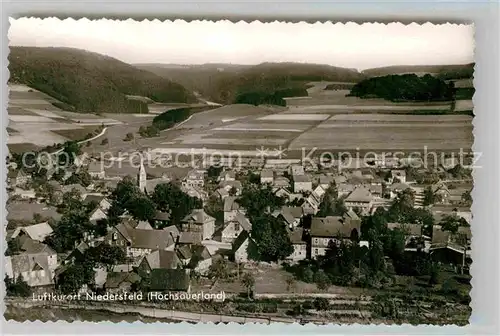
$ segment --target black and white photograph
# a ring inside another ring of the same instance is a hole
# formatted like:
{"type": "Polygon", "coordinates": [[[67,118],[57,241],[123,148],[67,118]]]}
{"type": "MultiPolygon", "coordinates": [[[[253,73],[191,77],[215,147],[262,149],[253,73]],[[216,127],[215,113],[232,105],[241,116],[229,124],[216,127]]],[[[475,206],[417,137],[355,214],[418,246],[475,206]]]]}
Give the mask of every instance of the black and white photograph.
{"type": "Polygon", "coordinates": [[[5,319],[14,321],[177,322],[247,323],[468,325],[471,312],[471,240],[472,210],[473,171],[479,168],[481,154],[474,146],[474,25],[466,24],[337,23],[151,20],[70,19],[23,17],[10,20],[8,66],[7,185],[4,265],[5,319]]]}

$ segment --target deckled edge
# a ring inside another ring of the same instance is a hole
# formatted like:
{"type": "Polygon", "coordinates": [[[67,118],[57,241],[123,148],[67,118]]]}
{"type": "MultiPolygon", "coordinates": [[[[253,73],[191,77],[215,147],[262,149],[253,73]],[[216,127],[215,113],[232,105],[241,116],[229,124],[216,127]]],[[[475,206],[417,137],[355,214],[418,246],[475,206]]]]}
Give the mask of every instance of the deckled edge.
{"type": "MultiPolygon", "coordinates": [[[[8,135],[7,131],[8,119],[7,107],[8,103],[8,82],[10,75],[8,68],[9,43],[8,34],[10,27],[10,20],[23,18],[34,19],[56,19],[60,21],[70,20],[75,21],[81,20],[94,21],[98,20],[117,21],[152,22],[210,22],[215,23],[221,21],[231,22],[235,24],[275,24],[279,23],[294,24],[323,25],[329,24],[336,25],[354,24],[359,25],[367,24],[390,25],[401,25],[405,26],[416,25],[446,25],[459,26],[474,25],[473,20],[433,20],[433,22],[426,20],[397,21],[393,20],[365,20],[358,18],[333,20],[307,19],[277,19],[267,18],[263,20],[238,18],[232,19],[220,17],[200,19],[199,17],[179,16],[171,15],[165,19],[138,19],[129,17],[128,19],[118,18],[112,15],[106,16],[76,16],[67,17],[63,15],[58,16],[30,15],[21,15],[11,15],[5,22],[7,27],[3,26],[2,31],[7,32],[4,36],[3,50],[7,50],[2,60],[5,65],[2,70],[2,103],[4,111],[3,121],[3,139],[7,139],[8,135]]],[[[364,328],[374,326],[414,328],[427,327],[437,328],[442,327],[456,327],[463,328],[466,326],[454,324],[437,325],[431,324],[387,323],[372,323],[368,324],[350,323],[339,323],[331,322],[326,325],[319,325],[312,322],[304,324],[294,323],[274,322],[270,325],[295,328],[296,325],[309,328],[313,327],[324,329],[333,326],[364,328]]],[[[4,321],[16,323],[51,323],[55,324],[66,323],[84,324],[90,322],[94,324],[105,324],[110,322],[109,320],[96,322],[92,321],[42,320],[38,319],[34,320],[24,319],[26,320],[5,319],[6,303],[2,300],[3,313],[4,321]]],[[[5,216],[3,234],[3,238],[0,244],[4,253],[7,247],[4,243],[6,235],[7,214],[6,203],[7,198],[6,187],[7,168],[2,158],[4,177],[2,181],[2,199],[4,203],[4,211],[5,216]]],[[[241,326],[242,324],[234,322],[198,322],[194,324],[184,321],[167,323],[192,327],[200,324],[229,325],[241,326]]],[[[131,324],[165,324],[161,322],[146,323],[142,321],[112,321],[115,325],[123,322],[131,324]]],[[[0,151],[4,158],[8,150],[6,140],[1,148],[4,152],[0,151]]],[[[243,325],[267,326],[266,324],[253,322],[248,322],[243,325]]],[[[2,294],[5,298],[5,284],[2,280],[2,294]]],[[[1,271],[4,275],[4,262],[2,261],[1,271]]],[[[474,117],[473,124],[473,138],[475,139],[474,131],[475,127],[474,117]]],[[[474,75],[473,86],[476,87],[476,79],[474,75]]],[[[474,286],[468,294],[472,297],[474,286]]],[[[477,63],[474,69],[474,74],[476,73],[477,63]]],[[[475,93],[473,99],[473,110],[474,106],[475,93]]],[[[473,306],[473,300],[468,306],[473,306]]],[[[475,256],[474,249],[471,255],[475,256]]],[[[474,141],[473,151],[476,147],[474,141]]],[[[474,31],[474,43],[475,41],[475,29],[474,31]]]]}

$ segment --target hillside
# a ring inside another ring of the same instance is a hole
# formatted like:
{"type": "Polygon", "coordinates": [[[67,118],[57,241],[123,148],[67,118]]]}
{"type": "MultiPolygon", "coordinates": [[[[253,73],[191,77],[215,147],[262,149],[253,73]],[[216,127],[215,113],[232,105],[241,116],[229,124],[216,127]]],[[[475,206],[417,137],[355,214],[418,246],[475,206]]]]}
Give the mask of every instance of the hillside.
{"type": "Polygon", "coordinates": [[[367,69],[361,72],[366,76],[373,77],[402,74],[417,73],[423,74],[426,73],[432,74],[444,80],[449,79],[453,79],[472,78],[474,71],[474,62],[469,64],[451,65],[414,65],[392,66],[367,69]]]}
{"type": "Polygon", "coordinates": [[[358,82],[366,77],[355,70],[318,64],[292,63],[263,63],[258,65],[252,66],[225,64],[209,64],[184,68],[178,66],[166,65],[161,66],[157,64],[147,65],[136,65],[141,68],[149,70],[160,76],[177,81],[193,91],[198,91],[206,98],[219,103],[253,103],[253,101],[267,101],[272,100],[277,96],[281,97],[283,92],[303,95],[308,82],[315,81],[358,82]],[[263,98],[263,93],[269,95],[263,98]]]}
{"type": "Polygon", "coordinates": [[[25,84],[49,95],[64,103],[63,109],[81,112],[98,112],[117,113],[147,111],[147,105],[144,101],[128,98],[127,95],[147,97],[157,102],[169,103],[174,102],[178,103],[195,102],[195,97],[181,85],[144,70],[139,69],[111,57],[78,49],[62,48],[11,47],[9,58],[10,82],[14,83],[25,84]]]}

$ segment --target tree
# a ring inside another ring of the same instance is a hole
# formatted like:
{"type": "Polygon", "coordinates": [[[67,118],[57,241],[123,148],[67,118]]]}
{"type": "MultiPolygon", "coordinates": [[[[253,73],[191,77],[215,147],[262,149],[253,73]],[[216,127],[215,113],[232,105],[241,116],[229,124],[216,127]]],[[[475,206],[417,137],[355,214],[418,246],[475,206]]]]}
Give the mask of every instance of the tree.
{"type": "Polygon", "coordinates": [[[328,309],[330,305],[328,299],[319,297],[314,299],[313,304],[316,310],[328,310],[328,309]]]}
{"type": "Polygon", "coordinates": [[[471,205],[472,203],[472,199],[471,192],[472,191],[468,190],[464,192],[461,198],[462,203],[465,205],[471,205]]]}
{"type": "Polygon", "coordinates": [[[129,132],[129,134],[128,132],[123,140],[124,141],[130,141],[134,139],[134,137],[133,133],[129,132]]]}
{"type": "Polygon", "coordinates": [[[118,264],[122,263],[126,261],[126,255],[122,247],[116,246],[111,246],[106,243],[102,243],[95,247],[92,247],[86,250],[84,255],[84,259],[91,262],[95,265],[100,265],[106,267],[109,272],[111,267],[118,264]]]}
{"type": "Polygon", "coordinates": [[[192,197],[182,191],[176,184],[170,183],[166,183],[157,185],[151,197],[154,202],[157,206],[159,210],[163,211],[170,212],[170,223],[178,223],[194,209],[198,209],[202,208],[202,201],[196,197],[192,197]]]}
{"type": "Polygon", "coordinates": [[[5,256],[11,256],[17,254],[21,249],[21,245],[18,239],[9,239],[7,243],[7,248],[5,251],[5,256]]]}
{"type": "Polygon", "coordinates": [[[440,279],[439,280],[440,270],[440,265],[436,262],[432,262],[430,269],[430,273],[429,282],[430,285],[434,285],[438,284],[440,279]]]}
{"type": "Polygon", "coordinates": [[[280,218],[276,218],[269,214],[263,214],[257,217],[250,217],[250,221],[252,224],[252,238],[255,242],[257,246],[257,251],[260,259],[264,261],[274,261],[283,260],[293,252],[293,248],[285,224],[280,218]]]}
{"type": "Polygon", "coordinates": [[[6,292],[8,296],[12,296],[29,297],[31,294],[31,290],[30,286],[26,283],[21,275],[20,274],[14,282],[12,278],[11,278],[6,275],[4,279],[5,284],[6,288],[6,292]]]}
{"type": "Polygon", "coordinates": [[[461,226],[460,218],[458,216],[448,215],[442,218],[440,223],[442,231],[448,231],[452,233],[456,233],[458,231],[458,227],[461,226]]]}
{"type": "Polygon", "coordinates": [[[225,279],[229,276],[229,272],[226,260],[224,259],[219,259],[209,267],[209,277],[217,279],[225,279]]]}
{"type": "Polygon", "coordinates": [[[242,282],[247,291],[247,297],[250,298],[251,296],[251,291],[252,291],[255,284],[255,279],[251,273],[248,272],[243,275],[242,282]]]}
{"type": "Polygon", "coordinates": [[[295,284],[295,280],[293,276],[287,276],[285,280],[287,288],[287,291],[290,291],[293,287],[294,289],[295,284]]]}
{"type": "Polygon", "coordinates": [[[238,200],[239,204],[247,210],[247,214],[251,217],[258,217],[264,213],[271,212],[281,207],[285,204],[285,199],[281,197],[276,196],[273,189],[270,185],[263,186],[252,184],[244,186],[241,197],[238,200]]]}
{"type": "Polygon", "coordinates": [[[68,267],[59,277],[57,284],[58,289],[64,294],[74,294],[78,292],[84,284],[92,284],[94,280],[94,273],[93,266],[90,262],[86,262],[81,264],[73,264],[68,267]]]}
{"type": "Polygon", "coordinates": [[[235,196],[237,193],[238,191],[234,186],[232,187],[231,188],[228,193],[229,193],[230,196],[235,196]]]}
{"type": "Polygon", "coordinates": [[[127,207],[130,213],[134,218],[139,220],[150,221],[155,217],[156,211],[155,205],[149,197],[145,196],[137,196],[128,203],[127,207]]]}
{"type": "Polygon", "coordinates": [[[423,205],[426,206],[434,204],[436,200],[435,199],[435,195],[433,191],[431,186],[429,186],[424,189],[424,194],[423,205]]]}
{"type": "Polygon", "coordinates": [[[205,210],[207,214],[215,218],[216,219],[216,223],[223,223],[224,219],[224,213],[223,202],[220,198],[215,195],[211,195],[208,200],[206,205],[205,206],[205,210]]]}
{"type": "Polygon", "coordinates": [[[109,144],[109,142],[108,138],[104,138],[101,142],[101,145],[105,145],[109,144]]]}

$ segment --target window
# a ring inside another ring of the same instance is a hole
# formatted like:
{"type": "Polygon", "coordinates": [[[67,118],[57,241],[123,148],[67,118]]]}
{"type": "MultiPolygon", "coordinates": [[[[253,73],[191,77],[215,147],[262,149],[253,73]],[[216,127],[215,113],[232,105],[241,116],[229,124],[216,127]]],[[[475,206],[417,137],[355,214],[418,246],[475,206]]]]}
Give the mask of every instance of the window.
{"type": "Polygon", "coordinates": [[[240,226],[239,223],[235,223],[234,226],[235,231],[239,231],[240,230],[240,226]]]}
{"type": "Polygon", "coordinates": [[[315,253],[317,256],[318,253],[318,249],[315,249],[315,253]]]}
{"type": "Polygon", "coordinates": [[[116,232],[115,231],[112,235],[112,240],[115,241],[117,240],[118,236],[116,232]]]}

